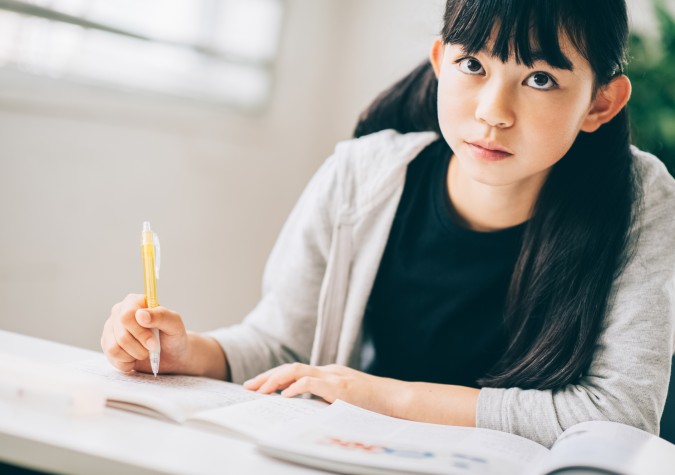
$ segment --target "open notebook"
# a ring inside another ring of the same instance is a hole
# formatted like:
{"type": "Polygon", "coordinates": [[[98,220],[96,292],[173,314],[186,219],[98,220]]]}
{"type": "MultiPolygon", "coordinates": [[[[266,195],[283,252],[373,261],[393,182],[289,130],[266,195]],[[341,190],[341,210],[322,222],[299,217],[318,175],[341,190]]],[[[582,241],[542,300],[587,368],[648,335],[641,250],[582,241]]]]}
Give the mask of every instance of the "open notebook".
{"type": "Polygon", "coordinates": [[[70,364],[70,368],[87,374],[89,380],[100,382],[108,406],[165,419],[177,423],[202,427],[255,440],[262,435],[313,414],[327,406],[325,402],[313,399],[287,398],[277,395],[263,395],[245,389],[239,385],[206,378],[176,375],[161,375],[157,377],[142,373],[122,373],[114,369],[102,358],[70,364]]]}
{"type": "Polygon", "coordinates": [[[285,428],[259,441],[259,449],[264,453],[284,460],[342,473],[352,474],[521,475],[583,474],[628,475],[675,475],[675,446],[664,440],[632,427],[612,422],[586,422],[578,424],[564,432],[550,450],[530,440],[511,434],[485,429],[457,427],[408,421],[377,414],[337,400],[329,407],[289,428],[285,428]]]}
{"type": "Polygon", "coordinates": [[[111,367],[103,357],[71,364],[65,373],[63,367],[23,360],[0,354],[0,397],[19,398],[30,404],[49,404],[52,408],[99,410],[105,405],[157,417],[175,423],[192,425],[251,440],[256,443],[261,452],[279,459],[348,474],[426,474],[541,475],[566,474],[675,475],[675,445],[635,428],[611,422],[586,422],[575,425],[564,432],[550,450],[530,440],[511,434],[486,429],[457,427],[408,421],[385,416],[338,401],[330,405],[317,400],[256,394],[238,385],[205,378],[171,375],[154,376],[140,373],[123,374],[111,367]]]}

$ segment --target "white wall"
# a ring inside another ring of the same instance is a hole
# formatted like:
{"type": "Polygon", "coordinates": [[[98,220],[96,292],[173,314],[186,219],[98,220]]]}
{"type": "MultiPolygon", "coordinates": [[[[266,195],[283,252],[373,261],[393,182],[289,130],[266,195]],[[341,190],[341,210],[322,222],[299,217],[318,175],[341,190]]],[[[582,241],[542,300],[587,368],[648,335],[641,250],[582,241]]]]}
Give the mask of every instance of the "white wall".
{"type": "MultiPolygon", "coordinates": [[[[273,101],[268,110],[258,117],[242,117],[215,108],[0,74],[0,328],[97,349],[102,325],[112,305],[130,292],[143,293],[139,243],[142,220],[150,220],[162,239],[163,261],[159,291],[160,303],[182,313],[190,329],[203,330],[240,321],[259,299],[262,268],[280,227],[307,180],[333,148],[336,141],[348,138],[358,114],[375,95],[424,59],[441,22],[443,0],[289,0],[273,101]]],[[[636,10],[635,23],[650,25],[644,0],[628,0],[636,10]]]]}
{"type": "Polygon", "coordinates": [[[263,265],[281,225],[309,177],[332,150],[337,140],[348,138],[358,114],[376,94],[424,58],[440,23],[442,0],[289,0],[273,101],[266,113],[253,117],[241,117],[220,109],[22,77],[4,73],[0,77],[0,328],[95,349],[111,306],[130,292],[143,293],[139,243],[142,220],[149,220],[162,239],[163,264],[159,289],[160,303],[181,312],[189,327],[198,331],[240,321],[258,300],[263,265]]]}

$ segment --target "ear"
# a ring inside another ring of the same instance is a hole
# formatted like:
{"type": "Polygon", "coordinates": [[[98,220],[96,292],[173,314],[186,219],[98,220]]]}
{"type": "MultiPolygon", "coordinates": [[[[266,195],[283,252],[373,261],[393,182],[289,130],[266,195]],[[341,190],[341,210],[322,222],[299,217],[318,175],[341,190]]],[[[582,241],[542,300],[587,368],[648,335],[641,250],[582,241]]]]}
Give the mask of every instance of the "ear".
{"type": "Polygon", "coordinates": [[[445,46],[442,40],[439,38],[434,41],[430,53],[430,60],[436,76],[438,78],[440,74],[441,66],[444,54],[445,46]]]}
{"type": "Polygon", "coordinates": [[[581,130],[589,133],[594,132],[604,124],[612,120],[623,108],[627,103],[630,98],[632,89],[631,82],[627,76],[621,75],[599,90],[588,113],[582,125],[581,130]]]}

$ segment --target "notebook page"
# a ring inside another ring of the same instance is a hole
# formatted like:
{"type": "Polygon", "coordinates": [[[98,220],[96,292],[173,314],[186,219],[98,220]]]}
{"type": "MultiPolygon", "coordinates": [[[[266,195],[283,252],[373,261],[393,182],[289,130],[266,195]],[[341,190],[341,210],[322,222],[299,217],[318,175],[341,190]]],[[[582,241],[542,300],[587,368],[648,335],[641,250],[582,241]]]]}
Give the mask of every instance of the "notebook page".
{"type": "Polygon", "coordinates": [[[306,417],[311,417],[329,405],[323,401],[299,398],[287,398],[277,395],[251,401],[246,404],[208,410],[200,413],[190,418],[190,422],[195,421],[227,428],[248,436],[254,440],[264,436],[283,426],[292,424],[306,417]]]}
{"type": "Polygon", "coordinates": [[[547,449],[529,440],[509,434],[485,429],[466,428],[413,422],[380,415],[348,404],[341,401],[337,401],[292,431],[276,433],[261,442],[262,450],[282,458],[284,452],[301,454],[307,458],[306,462],[310,465],[312,459],[322,461],[330,460],[339,464],[343,471],[345,463],[357,467],[371,467],[396,473],[459,474],[522,475],[534,463],[547,456],[547,449]]]}
{"type": "Polygon", "coordinates": [[[120,373],[102,357],[71,364],[70,367],[99,379],[103,384],[104,390],[110,405],[148,414],[143,408],[148,408],[177,422],[183,422],[191,415],[201,411],[223,407],[268,397],[245,389],[239,385],[206,378],[177,375],[160,375],[156,377],[150,374],[138,373],[120,373]],[[136,409],[132,406],[137,405],[141,407],[136,409]]]}
{"type": "Polygon", "coordinates": [[[587,467],[631,475],[661,475],[672,474],[675,470],[675,445],[646,432],[627,425],[605,421],[590,421],[575,425],[563,433],[552,447],[550,457],[540,471],[545,474],[568,466],[587,467]]]}

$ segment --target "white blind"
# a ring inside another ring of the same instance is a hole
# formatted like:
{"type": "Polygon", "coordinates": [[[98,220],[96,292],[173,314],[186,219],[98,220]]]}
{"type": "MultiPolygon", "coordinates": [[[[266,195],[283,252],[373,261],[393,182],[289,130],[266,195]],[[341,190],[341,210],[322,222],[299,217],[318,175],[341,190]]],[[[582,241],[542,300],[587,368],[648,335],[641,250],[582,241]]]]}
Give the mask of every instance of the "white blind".
{"type": "Polygon", "coordinates": [[[0,67],[17,69],[29,73],[115,87],[228,104],[244,108],[254,108],[265,104],[270,92],[272,67],[277,51],[283,12],[283,0],[0,0],[0,67]]]}

